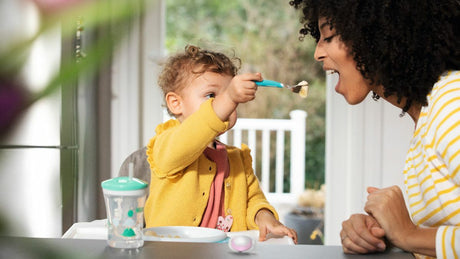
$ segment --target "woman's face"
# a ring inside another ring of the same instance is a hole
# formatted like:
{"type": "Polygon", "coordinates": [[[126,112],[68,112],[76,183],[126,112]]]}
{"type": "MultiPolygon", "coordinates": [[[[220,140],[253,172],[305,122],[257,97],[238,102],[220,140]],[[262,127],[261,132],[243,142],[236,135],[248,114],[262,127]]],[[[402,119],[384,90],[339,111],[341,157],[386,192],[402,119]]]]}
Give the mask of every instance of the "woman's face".
{"type": "Polygon", "coordinates": [[[346,101],[350,104],[357,104],[363,101],[372,89],[374,88],[370,86],[369,81],[364,79],[361,73],[357,70],[355,61],[350,53],[348,48],[340,39],[338,35],[336,35],[335,29],[331,29],[330,25],[325,18],[319,18],[318,23],[321,35],[316,47],[314,58],[318,61],[323,62],[323,70],[332,72],[338,74],[339,78],[337,85],[335,87],[335,91],[345,97],[346,101]]]}

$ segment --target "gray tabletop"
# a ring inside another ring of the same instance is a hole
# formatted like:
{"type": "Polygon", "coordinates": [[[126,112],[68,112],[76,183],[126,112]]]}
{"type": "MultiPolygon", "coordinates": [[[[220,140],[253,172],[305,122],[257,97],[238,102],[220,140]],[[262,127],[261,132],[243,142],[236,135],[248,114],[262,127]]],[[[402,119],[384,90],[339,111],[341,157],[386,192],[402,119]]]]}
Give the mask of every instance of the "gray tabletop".
{"type": "Polygon", "coordinates": [[[157,242],[147,241],[142,248],[129,250],[112,248],[108,246],[105,240],[69,239],[33,238],[11,237],[0,237],[0,258],[99,258],[147,258],[151,259],[160,258],[203,258],[207,259],[218,258],[228,259],[235,258],[285,258],[289,259],[302,258],[319,258],[336,259],[345,258],[349,259],[356,258],[377,258],[402,259],[415,258],[412,254],[395,249],[383,253],[364,255],[349,255],[343,254],[341,246],[305,245],[275,245],[271,244],[257,245],[251,253],[246,254],[233,252],[228,248],[227,244],[217,243],[190,243],[168,242],[157,242]]]}

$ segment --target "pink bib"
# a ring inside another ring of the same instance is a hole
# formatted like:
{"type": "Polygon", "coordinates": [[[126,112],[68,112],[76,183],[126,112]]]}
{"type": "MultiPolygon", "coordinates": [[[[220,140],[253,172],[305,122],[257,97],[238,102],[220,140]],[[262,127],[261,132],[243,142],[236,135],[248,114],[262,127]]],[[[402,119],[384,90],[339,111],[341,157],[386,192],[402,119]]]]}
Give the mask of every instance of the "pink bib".
{"type": "MultiPolygon", "coordinates": [[[[215,176],[213,181],[211,185],[207,206],[202,219],[200,226],[203,227],[216,228],[218,225],[218,220],[219,216],[223,218],[225,217],[224,206],[224,179],[228,177],[229,171],[229,166],[227,153],[226,148],[222,143],[216,141],[216,149],[209,148],[209,147],[205,149],[204,153],[206,157],[215,163],[217,167],[215,176]]],[[[228,221],[224,228],[229,231],[231,224],[228,227],[228,221]]],[[[220,222],[219,226],[222,227],[222,222],[220,222]]]]}

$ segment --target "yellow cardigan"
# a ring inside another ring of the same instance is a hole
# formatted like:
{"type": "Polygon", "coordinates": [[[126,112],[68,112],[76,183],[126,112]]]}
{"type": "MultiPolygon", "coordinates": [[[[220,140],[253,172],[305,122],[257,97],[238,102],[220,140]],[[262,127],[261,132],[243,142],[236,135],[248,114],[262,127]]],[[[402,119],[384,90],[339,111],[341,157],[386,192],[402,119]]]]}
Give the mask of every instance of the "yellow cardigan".
{"type": "MultiPolygon", "coordinates": [[[[182,124],[175,120],[170,120],[156,127],[156,136],[152,138],[147,146],[147,155],[151,170],[150,194],[146,202],[144,213],[147,227],[162,226],[199,226],[208,202],[210,187],[216,173],[216,164],[208,159],[203,153],[208,144],[227,129],[228,123],[220,121],[212,108],[212,98],[202,104],[199,110],[187,118],[182,124]]],[[[243,144],[241,149],[227,145],[230,170],[229,176],[224,180],[225,198],[224,206],[226,215],[232,215],[234,220],[230,231],[244,231],[250,229],[257,229],[254,219],[257,212],[263,208],[270,210],[278,220],[278,215],[275,210],[267,201],[261,189],[257,178],[252,169],[252,161],[249,148],[243,144]]]]}

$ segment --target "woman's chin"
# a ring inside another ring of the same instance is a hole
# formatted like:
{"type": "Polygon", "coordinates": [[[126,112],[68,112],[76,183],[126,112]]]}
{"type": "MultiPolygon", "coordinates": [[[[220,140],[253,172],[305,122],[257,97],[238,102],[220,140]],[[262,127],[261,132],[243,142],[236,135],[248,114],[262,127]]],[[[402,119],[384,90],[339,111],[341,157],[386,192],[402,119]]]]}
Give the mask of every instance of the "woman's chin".
{"type": "Polygon", "coordinates": [[[351,100],[349,100],[347,99],[348,104],[353,105],[355,105],[361,103],[361,101],[351,100]]]}
{"type": "Polygon", "coordinates": [[[352,95],[342,94],[346,100],[348,104],[353,105],[359,104],[360,103],[364,100],[366,96],[360,96],[352,95]]]}
{"type": "Polygon", "coordinates": [[[342,91],[341,87],[341,83],[340,78],[339,76],[338,79],[334,89],[335,89],[336,92],[340,94],[345,96],[344,91],[342,91]]]}

